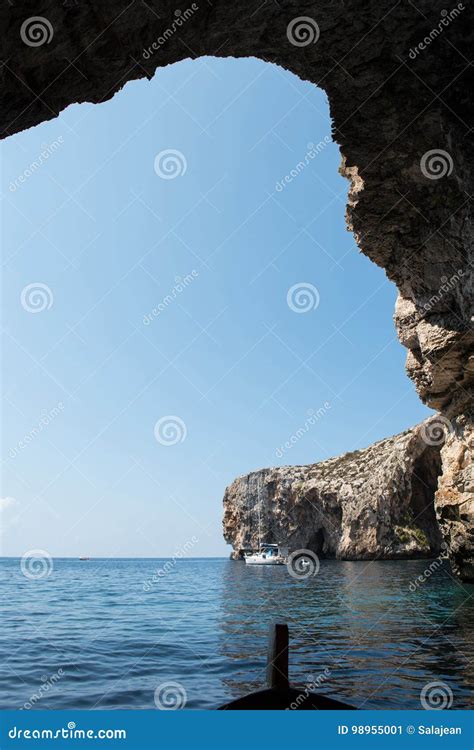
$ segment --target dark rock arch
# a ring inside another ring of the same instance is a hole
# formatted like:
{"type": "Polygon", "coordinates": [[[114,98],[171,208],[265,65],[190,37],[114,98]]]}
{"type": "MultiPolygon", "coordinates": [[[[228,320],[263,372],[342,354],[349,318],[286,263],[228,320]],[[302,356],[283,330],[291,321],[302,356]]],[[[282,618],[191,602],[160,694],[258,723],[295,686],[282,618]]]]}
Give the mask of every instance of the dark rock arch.
{"type": "Polygon", "coordinates": [[[308,4],[292,0],[204,1],[190,4],[178,14],[170,0],[106,0],[99,2],[32,0],[18,4],[2,4],[1,130],[2,138],[52,118],[71,102],[104,102],[130,80],[153,75],[157,67],[204,55],[244,57],[253,56],[275,63],[320,86],[329,97],[334,137],[342,149],[342,171],[351,181],[347,220],[361,250],[384,270],[400,291],[395,320],[400,340],[408,349],[407,370],[424,402],[442,413],[448,435],[443,451],[443,472],[436,498],[438,516],[454,567],[464,578],[474,578],[473,528],[474,482],[472,474],[473,436],[473,241],[471,215],[473,188],[473,68],[471,61],[474,34],[473,11],[466,0],[446,10],[444,0],[317,0],[308,4]],[[27,44],[28,18],[45,18],[41,37],[27,44]]]}

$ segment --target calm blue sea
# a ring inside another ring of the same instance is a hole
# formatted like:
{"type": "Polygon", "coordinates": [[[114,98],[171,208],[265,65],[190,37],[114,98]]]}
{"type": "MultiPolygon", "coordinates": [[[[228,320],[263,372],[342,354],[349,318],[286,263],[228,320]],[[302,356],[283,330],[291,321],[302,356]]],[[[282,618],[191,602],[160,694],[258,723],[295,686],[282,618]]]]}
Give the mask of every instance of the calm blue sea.
{"type": "Polygon", "coordinates": [[[292,683],[319,682],[322,692],[366,708],[420,708],[420,692],[427,683],[440,680],[452,690],[453,708],[467,708],[474,685],[474,668],[471,659],[474,628],[473,586],[461,585],[443,567],[417,582],[431,561],[387,562],[356,562],[322,561],[318,576],[300,581],[293,579],[284,567],[253,567],[223,559],[209,559],[172,561],[144,559],[90,560],[55,559],[50,575],[40,578],[24,577],[18,559],[0,559],[2,601],[0,708],[74,709],[154,709],[156,688],[171,682],[181,685],[186,708],[211,708],[264,685],[267,631],[271,621],[288,622],[291,636],[290,669],[292,683]]]}

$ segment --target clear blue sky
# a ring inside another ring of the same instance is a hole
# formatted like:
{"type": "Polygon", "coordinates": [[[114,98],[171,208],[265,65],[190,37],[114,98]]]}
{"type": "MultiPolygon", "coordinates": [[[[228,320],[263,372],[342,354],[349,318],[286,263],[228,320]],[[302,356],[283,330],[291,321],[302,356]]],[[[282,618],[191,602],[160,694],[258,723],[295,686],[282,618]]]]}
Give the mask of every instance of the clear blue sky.
{"type": "Polygon", "coordinates": [[[330,133],[328,106],[324,92],[276,67],[256,60],[203,59],[159,69],[153,80],[133,82],[103,105],[72,105],[57,118],[3,142],[4,287],[3,444],[5,458],[2,491],[3,555],[18,555],[41,548],[56,556],[171,556],[194,537],[191,556],[228,554],[221,534],[222,498],[225,487],[237,476],[265,466],[314,462],[367,445],[422,420],[427,414],[404,371],[405,352],[397,340],[392,319],[396,291],[383,272],[358,251],[343,221],[348,184],[338,173],[339,147],[324,143],[314,158],[308,158],[308,144],[323,141],[330,133]],[[166,149],[177,150],[184,174],[165,180],[155,171],[155,155],[166,149]],[[179,417],[180,441],[168,446],[155,438],[155,422],[167,416],[179,417]],[[287,302],[289,288],[311,283],[309,312],[295,312],[287,302]],[[46,148],[48,155],[38,169],[24,173],[46,148]],[[291,181],[281,182],[305,158],[307,163],[291,181]],[[308,414],[324,408],[318,420],[307,428],[308,414]],[[28,286],[43,283],[37,298],[28,286]],[[305,435],[291,441],[301,427],[305,435]]]}

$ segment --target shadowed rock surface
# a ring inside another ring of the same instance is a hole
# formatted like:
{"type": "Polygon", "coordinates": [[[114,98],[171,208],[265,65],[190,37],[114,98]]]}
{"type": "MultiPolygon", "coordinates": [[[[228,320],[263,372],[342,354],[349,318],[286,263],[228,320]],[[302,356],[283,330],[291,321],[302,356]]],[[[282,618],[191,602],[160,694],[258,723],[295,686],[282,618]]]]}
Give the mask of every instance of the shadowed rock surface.
{"type": "Polygon", "coordinates": [[[264,469],[236,479],[226,490],[224,498],[224,537],[233,547],[232,557],[239,558],[243,550],[258,548],[259,509],[262,542],[287,544],[291,550],[309,549],[324,557],[357,560],[377,557],[381,559],[428,557],[439,553],[441,538],[434,510],[434,496],[441,468],[440,448],[426,443],[428,421],[405,432],[374,444],[366,448],[315,464],[264,469]]]}
{"type": "Polygon", "coordinates": [[[157,68],[184,59],[206,55],[243,57],[254,56],[279,65],[323,88],[329,98],[333,137],[342,150],[342,173],[350,179],[347,221],[361,251],[383,268],[399,290],[395,322],[401,343],[408,348],[407,371],[423,401],[446,417],[449,437],[442,452],[443,478],[435,501],[443,534],[449,547],[454,570],[467,579],[473,579],[474,559],[473,509],[473,385],[474,377],[472,196],[474,192],[473,160],[474,68],[471,61],[474,38],[474,6],[465,2],[446,9],[444,0],[419,0],[415,3],[382,0],[326,0],[304,3],[294,0],[196,3],[180,15],[171,1],[107,0],[94,2],[31,0],[19,4],[4,3],[0,10],[2,51],[0,127],[2,138],[55,116],[71,102],[104,102],[131,80],[152,76],[157,68]],[[48,22],[44,44],[25,44],[23,25],[30,16],[43,16],[48,22]],[[310,17],[309,42],[295,45],[289,25],[302,16],[310,17]]]}

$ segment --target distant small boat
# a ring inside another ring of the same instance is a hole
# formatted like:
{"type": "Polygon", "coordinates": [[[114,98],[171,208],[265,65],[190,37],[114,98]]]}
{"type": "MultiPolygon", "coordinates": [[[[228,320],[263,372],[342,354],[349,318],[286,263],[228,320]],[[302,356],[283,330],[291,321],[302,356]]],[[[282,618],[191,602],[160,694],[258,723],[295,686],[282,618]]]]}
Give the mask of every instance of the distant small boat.
{"type": "Polygon", "coordinates": [[[247,554],[244,557],[245,563],[251,565],[283,565],[287,563],[287,550],[281,548],[276,544],[261,544],[259,551],[247,554]]]}
{"type": "Polygon", "coordinates": [[[92,559],[89,557],[79,557],[79,560],[82,561],[86,561],[92,559]]]}

